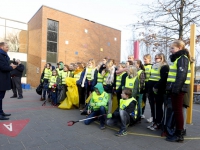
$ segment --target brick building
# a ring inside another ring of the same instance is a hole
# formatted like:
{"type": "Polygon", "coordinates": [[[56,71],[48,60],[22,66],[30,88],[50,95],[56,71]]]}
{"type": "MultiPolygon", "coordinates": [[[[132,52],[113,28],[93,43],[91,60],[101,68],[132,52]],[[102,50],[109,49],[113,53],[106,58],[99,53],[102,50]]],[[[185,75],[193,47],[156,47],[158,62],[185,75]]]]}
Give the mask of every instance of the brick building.
{"type": "Polygon", "coordinates": [[[121,36],[121,31],[116,29],[111,28],[92,21],[69,14],[46,6],[42,6],[30,20],[28,23],[28,41],[27,62],[28,60],[27,69],[27,83],[34,87],[38,85],[40,76],[42,72],[44,65],[49,62],[55,65],[57,61],[62,61],[67,64],[74,62],[86,62],[90,59],[95,59],[96,63],[97,63],[105,57],[114,58],[118,63],[120,60],[121,36]]]}

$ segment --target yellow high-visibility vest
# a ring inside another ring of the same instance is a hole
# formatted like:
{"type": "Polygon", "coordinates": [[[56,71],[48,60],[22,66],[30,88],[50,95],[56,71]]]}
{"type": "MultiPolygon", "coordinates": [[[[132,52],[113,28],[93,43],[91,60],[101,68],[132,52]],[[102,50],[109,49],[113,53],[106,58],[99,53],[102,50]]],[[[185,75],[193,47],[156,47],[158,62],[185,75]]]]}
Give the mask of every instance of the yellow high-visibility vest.
{"type": "Polygon", "coordinates": [[[66,85],[65,79],[68,77],[69,77],[69,72],[65,71],[67,72],[63,71],[62,70],[61,76],[62,82],[61,80],[62,84],[66,85]]]}
{"type": "MultiPolygon", "coordinates": [[[[174,65],[170,65],[170,69],[168,75],[167,82],[175,82],[177,74],[177,64],[178,60],[182,57],[181,56],[175,60],[173,64],[174,65]]],[[[188,64],[188,68],[187,77],[184,83],[186,84],[190,84],[191,72],[191,67],[189,62],[188,64]]],[[[184,57],[186,57],[188,60],[188,58],[185,54],[184,57]]]]}
{"type": "Polygon", "coordinates": [[[125,72],[121,73],[121,74],[116,76],[116,89],[118,89],[121,84],[122,76],[127,72],[125,72]]]}
{"type": "Polygon", "coordinates": [[[79,80],[81,75],[82,71],[74,75],[74,78],[77,80],[79,80]]]}
{"type": "Polygon", "coordinates": [[[133,89],[134,87],[135,81],[137,77],[136,75],[134,78],[129,78],[127,75],[125,83],[125,87],[133,89]]]}
{"type": "Polygon", "coordinates": [[[45,68],[44,73],[44,79],[50,79],[50,78],[52,75],[52,71],[50,70],[51,69],[45,68]]]}
{"type": "Polygon", "coordinates": [[[160,72],[161,66],[157,67],[154,66],[151,70],[151,71],[150,75],[149,80],[154,81],[159,81],[161,77],[160,76],[160,72]]]}
{"type": "MultiPolygon", "coordinates": [[[[94,103],[98,103],[102,101],[105,97],[108,97],[108,94],[104,91],[101,95],[97,95],[96,92],[93,92],[92,94],[92,98],[94,103]]],[[[101,106],[93,106],[94,111],[95,110],[99,108],[101,106]]],[[[103,106],[106,108],[107,110],[107,106],[103,106]]]]}
{"type": "Polygon", "coordinates": [[[97,83],[103,83],[103,77],[98,71],[97,79],[97,83]]]}
{"type": "Polygon", "coordinates": [[[135,98],[132,97],[132,98],[124,100],[125,99],[120,99],[120,109],[123,110],[128,106],[129,106],[129,104],[133,101],[135,101],[136,103],[134,113],[134,117],[136,120],[138,111],[137,106],[137,102],[135,98]]]}
{"type": "Polygon", "coordinates": [[[59,76],[51,76],[50,79],[49,88],[53,87],[51,86],[55,84],[56,84],[57,78],[59,76]]]}
{"type": "Polygon", "coordinates": [[[144,66],[145,70],[145,81],[147,82],[149,79],[152,66],[153,65],[149,64],[144,66]]]}
{"type": "Polygon", "coordinates": [[[92,68],[87,68],[87,75],[86,76],[89,81],[92,80],[91,74],[92,72],[92,68]]]}

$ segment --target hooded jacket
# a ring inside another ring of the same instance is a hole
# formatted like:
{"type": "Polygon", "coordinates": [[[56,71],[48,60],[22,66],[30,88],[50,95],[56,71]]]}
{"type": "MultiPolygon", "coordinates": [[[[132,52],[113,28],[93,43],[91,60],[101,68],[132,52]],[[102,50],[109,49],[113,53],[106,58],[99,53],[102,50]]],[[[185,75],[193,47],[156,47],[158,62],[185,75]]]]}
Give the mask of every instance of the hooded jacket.
{"type": "Polygon", "coordinates": [[[175,94],[177,94],[181,92],[183,92],[187,93],[189,85],[184,83],[187,77],[188,69],[189,59],[184,56],[185,54],[188,58],[189,57],[189,53],[188,51],[184,49],[185,50],[181,50],[175,53],[170,56],[171,62],[175,62],[176,59],[180,57],[180,58],[177,63],[177,73],[175,82],[167,82],[167,91],[169,91],[175,94]]]}
{"type": "Polygon", "coordinates": [[[93,92],[92,93],[92,97],[90,101],[89,105],[91,108],[92,109],[95,111],[99,110],[100,107],[103,106],[106,108],[107,111],[108,103],[108,94],[104,91],[103,84],[101,83],[97,83],[94,88],[98,89],[98,90],[101,95],[97,95],[95,91],[93,92]],[[101,98],[97,100],[95,98],[96,96],[100,96],[101,98]],[[91,107],[90,104],[91,103],[95,103],[95,106],[91,107]]]}

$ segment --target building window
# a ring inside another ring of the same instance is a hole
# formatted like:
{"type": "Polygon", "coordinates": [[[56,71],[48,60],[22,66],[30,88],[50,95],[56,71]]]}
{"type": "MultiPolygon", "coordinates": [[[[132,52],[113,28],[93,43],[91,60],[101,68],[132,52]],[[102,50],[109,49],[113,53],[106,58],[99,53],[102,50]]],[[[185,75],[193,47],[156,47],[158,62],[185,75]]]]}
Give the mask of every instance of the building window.
{"type": "Polygon", "coordinates": [[[53,20],[48,19],[47,28],[47,62],[56,63],[57,61],[57,50],[58,44],[57,46],[58,38],[58,22],[53,20]]]}

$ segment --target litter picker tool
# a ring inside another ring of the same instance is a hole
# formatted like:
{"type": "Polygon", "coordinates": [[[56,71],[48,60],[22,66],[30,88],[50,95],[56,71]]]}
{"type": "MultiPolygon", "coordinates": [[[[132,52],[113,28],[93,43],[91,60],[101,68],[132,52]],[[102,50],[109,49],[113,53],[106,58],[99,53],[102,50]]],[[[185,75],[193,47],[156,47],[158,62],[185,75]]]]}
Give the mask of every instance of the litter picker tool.
{"type": "Polygon", "coordinates": [[[80,122],[87,120],[88,120],[101,117],[102,116],[107,115],[105,114],[97,116],[96,116],[84,119],[83,119],[76,121],[68,121],[67,124],[69,126],[73,126],[75,123],[80,122]]]}

